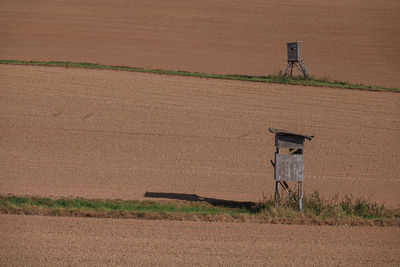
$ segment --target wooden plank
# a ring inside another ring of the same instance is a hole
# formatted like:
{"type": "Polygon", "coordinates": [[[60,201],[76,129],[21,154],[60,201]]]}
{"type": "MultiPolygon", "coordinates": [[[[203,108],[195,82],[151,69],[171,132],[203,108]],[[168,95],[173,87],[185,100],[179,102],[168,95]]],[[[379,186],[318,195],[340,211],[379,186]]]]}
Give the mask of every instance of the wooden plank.
{"type": "Polygon", "coordinates": [[[274,177],[276,181],[304,181],[304,155],[300,154],[279,154],[275,153],[275,173],[274,177]]]}

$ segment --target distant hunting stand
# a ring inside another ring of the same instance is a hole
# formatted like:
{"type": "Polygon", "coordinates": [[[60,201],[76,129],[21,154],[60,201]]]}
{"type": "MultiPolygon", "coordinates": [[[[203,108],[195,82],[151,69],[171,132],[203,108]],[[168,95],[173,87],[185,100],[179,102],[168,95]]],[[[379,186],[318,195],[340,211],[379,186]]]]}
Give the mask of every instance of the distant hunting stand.
{"type": "Polygon", "coordinates": [[[302,47],[301,45],[302,41],[296,41],[298,42],[287,43],[287,57],[288,55],[286,71],[284,76],[292,76],[294,67],[296,67],[298,72],[298,77],[300,77],[300,73],[306,78],[311,78],[311,75],[309,71],[302,58],[302,47]]]}
{"type": "Polygon", "coordinates": [[[282,203],[286,203],[290,198],[299,204],[300,211],[303,209],[303,186],[302,186],[304,179],[304,157],[303,152],[305,139],[311,140],[314,136],[310,136],[288,132],[288,131],[269,128],[270,132],[275,134],[275,144],[276,148],[275,157],[275,162],[271,161],[274,168],[274,178],[276,183],[275,188],[275,198],[277,206],[281,205],[281,200],[279,189],[279,185],[281,185],[283,189],[287,194],[286,198],[282,202],[282,203]],[[297,184],[291,190],[287,182],[296,182],[297,184]]]}

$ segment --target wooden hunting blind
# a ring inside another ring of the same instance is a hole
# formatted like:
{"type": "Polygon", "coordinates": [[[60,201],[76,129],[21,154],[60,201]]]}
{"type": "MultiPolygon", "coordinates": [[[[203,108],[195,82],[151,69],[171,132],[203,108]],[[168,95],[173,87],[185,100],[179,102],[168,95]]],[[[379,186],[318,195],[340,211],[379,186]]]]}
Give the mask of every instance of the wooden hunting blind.
{"type": "Polygon", "coordinates": [[[275,144],[276,148],[275,157],[275,161],[271,162],[274,168],[274,178],[276,183],[275,190],[275,197],[277,205],[280,206],[280,199],[279,186],[281,185],[284,190],[288,195],[284,202],[290,198],[299,203],[300,211],[303,207],[303,195],[302,184],[304,180],[304,158],[303,151],[305,143],[305,138],[311,141],[314,136],[310,136],[306,135],[289,132],[285,130],[281,130],[269,128],[270,132],[275,134],[275,144]],[[290,189],[287,182],[295,182],[297,183],[293,189],[290,189]],[[298,192],[298,197],[295,196],[296,188],[298,192]]]}
{"type": "Polygon", "coordinates": [[[300,73],[302,73],[305,78],[311,78],[311,75],[309,71],[302,58],[302,41],[299,41],[295,42],[287,43],[287,65],[285,73],[285,76],[292,76],[294,67],[296,67],[298,71],[298,77],[300,77],[300,73]]]}
{"type": "Polygon", "coordinates": [[[288,61],[291,62],[301,61],[302,60],[301,41],[296,42],[288,43],[287,44],[287,49],[288,61]]]}

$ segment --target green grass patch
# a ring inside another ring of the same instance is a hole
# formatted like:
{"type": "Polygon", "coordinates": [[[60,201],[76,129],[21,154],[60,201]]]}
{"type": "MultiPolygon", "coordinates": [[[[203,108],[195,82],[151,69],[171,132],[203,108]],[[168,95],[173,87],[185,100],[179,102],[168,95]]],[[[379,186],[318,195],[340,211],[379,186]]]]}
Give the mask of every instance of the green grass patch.
{"type": "Polygon", "coordinates": [[[7,208],[19,208],[23,209],[40,208],[52,210],[57,209],[74,211],[79,210],[93,211],[106,212],[111,211],[149,213],[173,213],[196,214],[224,214],[233,215],[250,213],[250,211],[242,208],[236,209],[220,207],[215,207],[207,203],[181,202],[169,201],[163,202],[147,201],[125,200],[93,200],[77,198],[78,199],[54,199],[46,198],[24,197],[11,196],[9,197],[0,197],[0,207],[7,208]]]}
{"type": "Polygon", "coordinates": [[[324,199],[316,192],[304,199],[304,210],[300,212],[297,205],[294,201],[286,203],[278,208],[272,197],[256,203],[248,202],[244,205],[239,205],[243,202],[223,201],[214,202],[200,201],[148,201],[126,200],[94,200],[78,198],[74,199],[58,199],[14,196],[0,197],[0,213],[16,213],[58,216],[103,217],[126,218],[192,220],[215,221],[248,222],[271,223],[335,225],[359,225],[400,226],[400,214],[398,210],[390,210],[384,206],[363,198],[355,198],[347,196],[339,200],[338,196],[330,199],[324,199]]]}
{"type": "Polygon", "coordinates": [[[82,62],[56,61],[33,61],[11,60],[0,60],[0,64],[32,65],[45,66],[66,67],[92,69],[115,70],[137,72],[161,74],[183,76],[218,79],[247,81],[254,82],[273,83],[323,87],[340,88],[366,90],[383,91],[389,91],[400,92],[400,88],[390,88],[378,86],[371,86],[360,84],[352,84],[345,82],[335,80],[331,80],[327,78],[320,79],[314,78],[308,79],[289,77],[285,77],[280,73],[276,75],[264,76],[255,76],[234,74],[230,75],[218,74],[213,74],[194,72],[169,70],[153,69],[124,66],[116,66],[82,62]]]}
{"type": "Polygon", "coordinates": [[[309,213],[317,216],[329,218],[332,217],[356,217],[366,219],[395,219],[399,214],[399,213],[386,208],[383,204],[381,205],[368,199],[360,198],[361,197],[355,198],[347,195],[343,198],[339,200],[338,196],[327,200],[323,198],[322,199],[318,193],[319,192],[315,192],[305,200],[305,213],[309,213]]]}

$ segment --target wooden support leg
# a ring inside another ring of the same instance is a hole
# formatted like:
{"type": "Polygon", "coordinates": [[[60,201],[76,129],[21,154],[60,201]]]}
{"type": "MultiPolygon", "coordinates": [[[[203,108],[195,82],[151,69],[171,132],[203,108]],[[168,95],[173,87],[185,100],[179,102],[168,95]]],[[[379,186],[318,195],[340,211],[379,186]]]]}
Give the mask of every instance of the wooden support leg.
{"type": "Polygon", "coordinates": [[[275,196],[276,206],[279,207],[280,205],[280,200],[279,187],[279,183],[280,182],[276,181],[275,196]]]}
{"type": "Polygon", "coordinates": [[[303,208],[303,193],[302,182],[299,182],[299,188],[298,186],[299,190],[298,188],[299,192],[299,206],[301,212],[303,208]]]}

